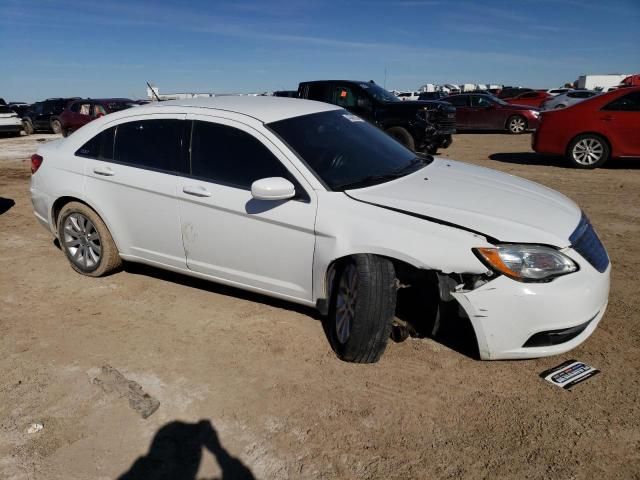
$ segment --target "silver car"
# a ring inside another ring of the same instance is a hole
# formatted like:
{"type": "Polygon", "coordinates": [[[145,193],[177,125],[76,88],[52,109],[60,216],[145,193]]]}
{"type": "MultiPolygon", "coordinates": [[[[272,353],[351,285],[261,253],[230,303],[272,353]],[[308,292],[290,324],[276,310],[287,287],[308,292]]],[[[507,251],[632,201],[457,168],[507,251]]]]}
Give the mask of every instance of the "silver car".
{"type": "Polygon", "coordinates": [[[562,94],[560,94],[544,102],[540,107],[543,110],[548,110],[564,108],[575,104],[599,94],[600,92],[589,90],[572,90],[562,94]]]}

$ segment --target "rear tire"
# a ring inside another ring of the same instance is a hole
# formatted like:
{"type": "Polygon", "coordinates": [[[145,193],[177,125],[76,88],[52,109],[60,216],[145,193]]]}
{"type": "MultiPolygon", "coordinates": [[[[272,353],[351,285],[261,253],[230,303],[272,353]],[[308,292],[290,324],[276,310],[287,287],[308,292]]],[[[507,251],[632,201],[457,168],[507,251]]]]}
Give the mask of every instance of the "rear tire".
{"type": "Polygon", "coordinates": [[[594,134],[584,134],[578,136],[572,140],[567,150],[566,156],[571,165],[576,168],[585,169],[594,169],[602,166],[608,161],[610,154],[610,149],[608,143],[601,136],[594,134]]]}
{"type": "Polygon", "coordinates": [[[51,121],[51,128],[54,134],[58,134],[62,133],[62,129],[61,122],[57,119],[55,119],[51,121]]]}
{"type": "Polygon", "coordinates": [[[527,122],[526,118],[520,115],[514,115],[508,118],[507,125],[507,130],[512,134],[521,134],[525,132],[527,128],[527,122]]]}
{"type": "Polygon", "coordinates": [[[86,205],[78,202],[70,202],[63,207],[58,215],[57,228],[60,245],[72,267],[76,272],[93,277],[105,276],[114,271],[121,265],[122,261],[119,255],[118,250],[106,226],[98,214],[86,205]]]}
{"type": "Polygon", "coordinates": [[[378,361],[385,349],[390,336],[396,304],[397,291],[395,283],[395,271],[393,265],[389,260],[370,254],[359,254],[350,258],[337,269],[326,329],[332,347],[341,360],[357,363],[373,363],[378,361]]]}
{"type": "Polygon", "coordinates": [[[409,132],[405,128],[401,127],[392,127],[388,129],[387,128],[386,133],[392,137],[400,143],[409,149],[415,152],[415,142],[413,138],[409,132]]]}
{"type": "Polygon", "coordinates": [[[69,129],[63,129],[62,132],[62,136],[66,138],[67,137],[72,133],[69,129]]]}

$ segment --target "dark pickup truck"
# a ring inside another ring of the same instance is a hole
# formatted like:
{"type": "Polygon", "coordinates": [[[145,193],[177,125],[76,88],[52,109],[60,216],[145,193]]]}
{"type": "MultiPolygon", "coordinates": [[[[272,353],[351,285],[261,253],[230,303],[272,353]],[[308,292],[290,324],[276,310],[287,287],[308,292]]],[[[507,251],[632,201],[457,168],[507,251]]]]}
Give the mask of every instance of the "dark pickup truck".
{"type": "Polygon", "coordinates": [[[379,127],[411,150],[433,154],[440,148],[447,148],[451,143],[456,124],[455,107],[446,102],[436,101],[402,101],[389,92],[373,82],[365,82],[338,80],[303,82],[299,84],[298,96],[304,99],[315,100],[340,106],[379,127]]]}

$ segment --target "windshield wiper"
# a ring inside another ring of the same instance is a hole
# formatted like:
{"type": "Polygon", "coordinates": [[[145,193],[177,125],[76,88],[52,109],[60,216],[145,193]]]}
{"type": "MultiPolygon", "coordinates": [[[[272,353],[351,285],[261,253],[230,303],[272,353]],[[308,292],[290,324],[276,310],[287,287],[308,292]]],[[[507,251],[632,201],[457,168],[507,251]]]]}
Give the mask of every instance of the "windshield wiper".
{"type": "Polygon", "coordinates": [[[357,188],[361,188],[374,185],[405,176],[418,170],[418,168],[413,168],[417,165],[421,165],[424,166],[431,163],[432,157],[421,157],[417,156],[407,164],[397,169],[385,174],[377,175],[370,175],[349,183],[343,184],[333,190],[345,190],[357,188]]]}

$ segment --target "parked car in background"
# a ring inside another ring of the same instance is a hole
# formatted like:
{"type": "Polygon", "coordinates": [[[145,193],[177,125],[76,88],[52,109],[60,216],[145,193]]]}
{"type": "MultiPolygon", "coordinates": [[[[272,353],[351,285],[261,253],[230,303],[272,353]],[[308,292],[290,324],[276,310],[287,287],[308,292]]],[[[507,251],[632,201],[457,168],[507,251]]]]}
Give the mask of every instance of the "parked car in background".
{"type": "Polygon", "coordinates": [[[301,82],[298,91],[300,98],[325,102],[340,106],[379,127],[411,150],[433,154],[440,148],[447,148],[452,142],[452,135],[455,131],[455,108],[445,102],[437,101],[402,101],[394,95],[373,82],[362,82],[346,80],[301,82]]]}
{"type": "Polygon", "coordinates": [[[7,106],[0,105],[0,134],[8,134],[19,135],[23,128],[22,122],[20,118],[16,112],[7,106]]]}
{"type": "Polygon", "coordinates": [[[600,92],[589,90],[572,90],[565,93],[550,98],[541,104],[540,108],[543,110],[560,109],[579,103],[584,100],[600,94],[600,92]]]}
{"type": "Polygon", "coordinates": [[[574,90],[571,88],[557,88],[555,89],[551,89],[547,90],[547,94],[548,93],[553,96],[554,96],[566,93],[569,91],[574,90]]]}
{"type": "Polygon", "coordinates": [[[539,112],[537,108],[520,105],[514,105],[491,95],[470,93],[448,96],[442,100],[452,104],[456,109],[456,130],[506,130],[510,133],[517,134],[536,129],[538,125],[539,112]]]}
{"type": "Polygon", "coordinates": [[[521,93],[513,97],[501,98],[508,103],[520,105],[524,105],[539,108],[542,103],[548,100],[553,97],[549,94],[545,92],[537,91],[531,91],[527,92],[521,93]]]}
{"type": "Polygon", "coordinates": [[[441,91],[435,91],[433,92],[421,92],[418,97],[417,99],[420,100],[441,100],[449,95],[448,93],[441,91]]]}
{"type": "Polygon", "coordinates": [[[35,217],[56,238],[73,271],[93,278],[114,272],[125,259],[297,303],[320,310],[330,344],[341,360],[368,364],[381,358],[391,334],[399,287],[413,289],[423,298],[416,316],[429,326],[439,322],[442,303],[455,301],[471,322],[482,360],[528,358],[564,353],[582,343],[593,333],[607,309],[611,268],[607,253],[586,216],[574,202],[556,191],[515,176],[465,163],[419,155],[403,147],[375,126],[334,105],[288,98],[230,96],[207,99],[184,99],[127,110],[96,120],[65,140],[42,144],[32,159],[31,196],[35,217]]]}
{"type": "Polygon", "coordinates": [[[60,124],[59,116],[70,101],[79,99],[79,97],[71,98],[52,98],[42,101],[36,102],[27,109],[22,119],[24,129],[27,135],[31,134],[38,131],[44,131],[56,133],[62,133],[61,122],[60,124]]]}
{"type": "Polygon", "coordinates": [[[404,101],[411,100],[409,101],[417,100],[420,94],[420,92],[412,91],[401,91],[396,95],[400,100],[404,101]]]}
{"type": "Polygon", "coordinates": [[[7,105],[10,109],[11,109],[16,113],[17,113],[20,118],[22,118],[28,110],[30,107],[32,105],[24,102],[12,102],[7,105]]]}
{"type": "Polygon", "coordinates": [[[530,88],[516,87],[505,87],[497,94],[498,98],[510,98],[519,95],[519,94],[534,91],[530,88]]]}
{"type": "Polygon", "coordinates": [[[555,155],[564,155],[572,166],[585,169],[590,169],[602,166],[612,157],[640,157],[640,87],[628,87],[595,96],[569,108],[552,110],[543,112],[540,125],[533,137],[533,149],[539,153],[555,155]]]}
{"type": "Polygon", "coordinates": [[[61,132],[65,137],[74,131],[80,128],[91,121],[104,115],[129,108],[138,105],[135,101],[124,98],[112,98],[110,99],[83,99],[70,102],[62,113],[60,114],[59,119],[61,126],[61,132]]]}

